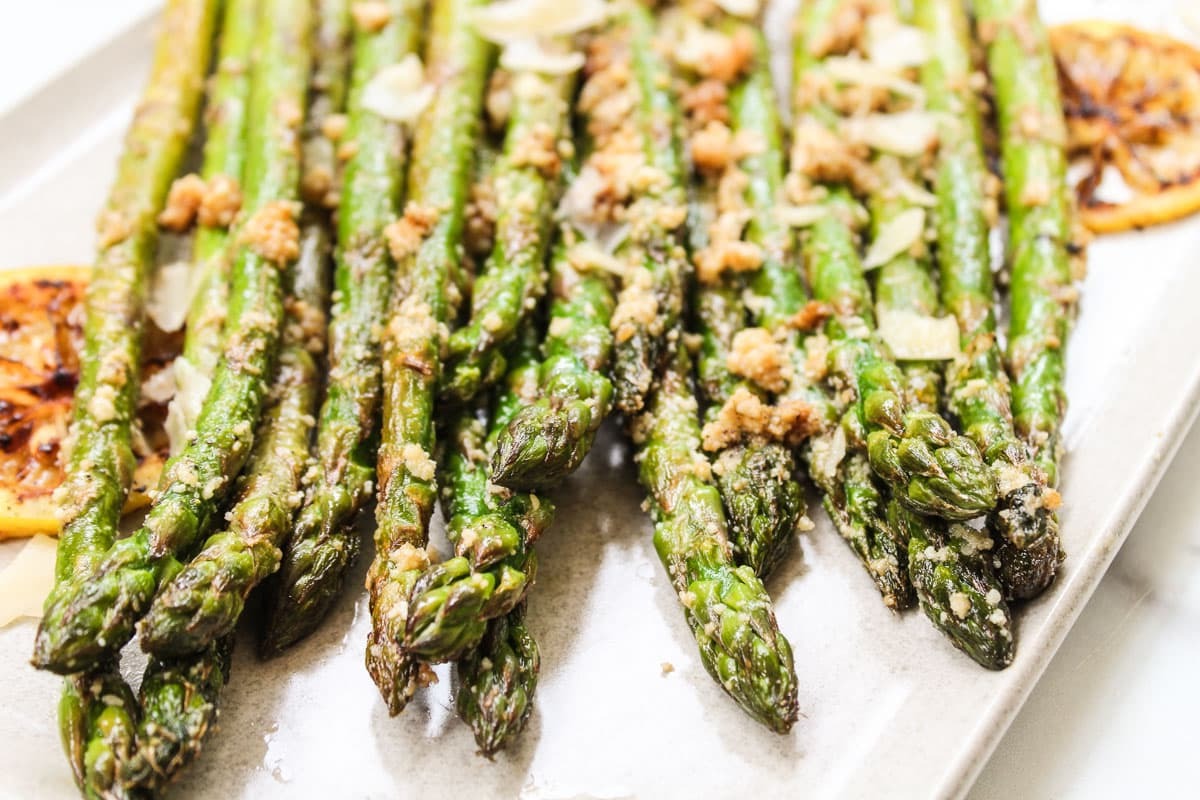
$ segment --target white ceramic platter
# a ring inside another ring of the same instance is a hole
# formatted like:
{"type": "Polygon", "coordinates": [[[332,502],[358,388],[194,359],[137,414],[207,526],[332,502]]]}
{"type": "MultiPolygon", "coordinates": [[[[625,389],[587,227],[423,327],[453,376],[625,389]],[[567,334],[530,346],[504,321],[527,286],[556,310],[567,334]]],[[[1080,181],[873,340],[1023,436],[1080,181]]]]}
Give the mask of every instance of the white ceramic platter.
{"type": "MultiPolygon", "coordinates": [[[[530,604],[530,623],[541,645],[543,670],[533,719],[519,744],[491,764],[476,756],[471,736],[453,712],[447,673],[400,718],[390,719],[361,663],[367,625],[360,564],[344,597],[319,633],[274,662],[258,663],[249,631],[239,646],[217,733],[173,795],[180,798],[549,798],[866,797],[958,797],[965,793],[1103,574],[1193,418],[1200,389],[1199,220],[1145,232],[1106,238],[1093,246],[1080,318],[1069,348],[1069,395],[1062,531],[1069,558],[1055,587],[1020,614],[1018,656],[1006,672],[988,673],[952,649],[918,611],[898,618],[885,609],[859,563],[815,508],[816,525],[770,583],[780,623],[795,649],[802,717],[788,737],[771,734],[744,716],[705,673],[651,543],[626,445],[608,430],[585,466],[557,495],[561,513],[540,546],[541,566],[530,604]]],[[[0,120],[0,267],[90,260],[93,216],[106,194],[124,126],[148,64],[151,24],[146,20],[81,60],[76,67],[0,120]]],[[[0,632],[0,796],[51,798],[76,794],[58,744],[54,716],[59,680],[26,665],[35,625],[24,621],[0,632]]],[[[1170,0],[1058,0],[1042,4],[1050,21],[1083,16],[1136,17],[1139,24],[1183,34],[1170,0]]],[[[125,660],[131,678],[140,673],[141,661],[131,647],[125,660]]],[[[10,560],[19,545],[0,544],[0,564],[10,560]]],[[[778,12],[771,30],[787,32],[778,12]]]]}

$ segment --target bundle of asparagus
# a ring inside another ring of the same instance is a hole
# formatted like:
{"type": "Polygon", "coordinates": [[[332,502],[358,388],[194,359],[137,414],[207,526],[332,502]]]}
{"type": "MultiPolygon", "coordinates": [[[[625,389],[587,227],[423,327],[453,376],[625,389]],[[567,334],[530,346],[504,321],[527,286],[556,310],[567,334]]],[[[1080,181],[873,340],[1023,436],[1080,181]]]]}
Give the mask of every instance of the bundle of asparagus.
{"type": "Polygon", "coordinates": [[[1062,560],[1055,513],[1064,403],[1062,350],[1074,305],[1073,236],[1053,61],[1031,0],[981,0],[974,7],[994,89],[1012,272],[1007,352],[999,344],[988,239],[998,214],[984,147],[983,78],[972,61],[972,23],[956,0],[914,0],[909,19],[892,0],[804,0],[796,22],[792,148],[787,152],[757,9],[695,0],[660,9],[636,2],[578,2],[542,21],[515,2],[388,0],[171,0],[150,79],[103,216],[74,419],[56,581],[35,643],[34,665],[67,675],[59,719],[76,780],[89,797],[158,793],[199,752],[228,678],[234,631],[256,586],[269,584],[262,655],[275,655],[313,631],[335,602],[360,542],[355,520],[377,491],[366,664],[392,714],[402,710],[438,663],[457,662],[459,711],[488,757],[514,739],[531,713],[540,657],[525,606],[538,564],[533,545],[554,516],[550,493],[580,465],[612,411],[624,414],[654,527],[654,542],[708,671],[747,713],[774,731],[787,732],[798,716],[796,667],[762,580],[786,555],[796,528],[807,528],[802,472],[891,610],[918,602],[933,624],[980,665],[1002,669],[1016,652],[1011,603],[1044,591],[1062,560]],[[183,233],[194,221],[193,286],[173,412],[177,445],[142,529],[123,539],[116,529],[129,478],[138,350],[159,225],[183,233]],[[179,176],[218,29],[199,175],[179,176]],[[137,629],[151,659],[136,697],[118,670],[119,652],[137,629]],[[434,501],[440,490],[452,557],[439,561],[428,548],[434,501]]]}

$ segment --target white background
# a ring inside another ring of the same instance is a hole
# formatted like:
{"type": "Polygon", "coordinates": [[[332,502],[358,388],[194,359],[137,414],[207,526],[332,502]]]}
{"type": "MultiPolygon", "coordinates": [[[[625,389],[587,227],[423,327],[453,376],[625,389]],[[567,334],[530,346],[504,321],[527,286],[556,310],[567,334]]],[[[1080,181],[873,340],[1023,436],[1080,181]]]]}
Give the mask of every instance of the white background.
{"type": "MultiPolygon", "coordinates": [[[[1200,706],[1200,687],[1194,674],[1200,659],[1200,502],[1195,478],[1200,472],[1200,430],[1190,434],[1129,539],[1030,698],[987,765],[970,796],[978,800],[1055,797],[1180,796],[1186,794],[1195,757],[1195,715],[1200,706]]],[[[72,64],[84,53],[157,4],[154,0],[59,0],[32,4],[26,0],[0,0],[0,114],[72,64]]]]}

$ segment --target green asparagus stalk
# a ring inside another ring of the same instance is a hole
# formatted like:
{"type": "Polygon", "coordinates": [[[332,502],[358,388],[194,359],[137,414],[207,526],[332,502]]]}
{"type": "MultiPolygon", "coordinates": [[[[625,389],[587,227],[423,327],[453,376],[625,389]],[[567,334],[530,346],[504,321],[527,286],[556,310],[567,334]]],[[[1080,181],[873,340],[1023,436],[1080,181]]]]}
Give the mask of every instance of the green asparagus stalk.
{"type": "Polygon", "coordinates": [[[688,268],[682,240],[682,227],[686,217],[686,170],[679,134],[680,121],[679,102],[671,90],[670,67],[654,41],[658,25],[651,11],[640,2],[621,6],[604,35],[613,48],[607,57],[626,61],[633,78],[623,90],[632,93],[635,126],[647,170],[634,194],[626,214],[630,227],[628,241],[617,251],[624,261],[637,265],[626,271],[611,322],[615,337],[612,370],[616,409],[631,415],[641,410],[657,369],[673,343],[682,311],[688,268]]]}
{"type": "MultiPolygon", "coordinates": [[[[905,400],[903,375],[872,338],[873,317],[869,290],[858,255],[855,233],[848,222],[856,206],[845,185],[820,181],[820,175],[803,174],[817,165],[800,165],[799,179],[816,181],[825,190],[820,203],[827,213],[814,223],[807,233],[806,259],[809,278],[816,298],[835,311],[824,330],[831,343],[830,370],[855,394],[855,412],[866,435],[866,451],[872,469],[892,490],[892,494],[916,512],[964,520],[989,511],[996,503],[996,484],[973,442],[961,436],[937,413],[912,408],[905,400]]],[[[804,86],[809,75],[821,71],[824,49],[840,0],[817,0],[802,7],[795,46],[795,85],[804,86]]],[[[834,112],[818,101],[799,104],[797,136],[806,135],[824,125],[834,112]]]]}
{"type": "MultiPolygon", "coordinates": [[[[288,298],[282,350],[271,389],[270,397],[242,483],[239,499],[228,514],[230,528],[210,538],[201,553],[157,596],[141,626],[143,647],[156,651],[147,664],[140,693],[142,714],[136,754],[120,765],[126,784],[159,791],[199,755],[208,732],[216,725],[219,692],[228,680],[234,628],[249,590],[279,565],[279,547],[300,496],[296,491],[306,463],[318,382],[315,361],[323,351],[329,290],[330,222],[318,196],[310,196],[305,209],[300,252],[288,298]]],[[[321,134],[321,121],[336,111],[345,81],[344,55],[349,10],[345,0],[323,0],[315,5],[313,89],[304,145],[306,175],[322,170],[334,175],[333,149],[308,146],[321,134]]]]}
{"type": "Polygon", "coordinates": [[[511,489],[549,489],[559,484],[583,462],[593,443],[600,425],[612,409],[613,386],[607,373],[612,354],[613,336],[609,325],[616,302],[612,277],[601,270],[575,267],[566,238],[574,238],[574,232],[566,228],[551,257],[549,329],[542,347],[544,359],[539,369],[540,394],[532,404],[521,409],[499,436],[492,464],[494,482],[511,489]]]}
{"type": "Polygon", "coordinates": [[[576,110],[580,118],[584,151],[577,171],[571,177],[562,205],[565,216],[551,260],[551,324],[543,346],[542,389],[535,401],[520,412],[499,438],[493,469],[495,482],[513,489],[545,489],[557,485],[579,466],[592,446],[598,428],[611,411],[615,392],[610,374],[614,343],[612,327],[617,289],[613,274],[642,259],[628,238],[618,244],[616,258],[609,258],[605,235],[622,229],[625,209],[615,202],[602,202],[604,175],[615,161],[629,156],[625,130],[636,130],[637,109],[625,94],[633,90],[623,78],[632,56],[620,25],[610,25],[592,42],[593,55],[587,67],[576,110]]]}
{"type": "Polygon", "coordinates": [[[992,539],[986,534],[961,523],[947,523],[922,517],[893,500],[888,507],[888,521],[908,545],[907,555],[909,574],[922,609],[931,622],[957,647],[981,665],[990,669],[1003,669],[1011,663],[1016,650],[1010,614],[991,564],[992,539]]]}
{"type": "Polygon", "coordinates": [[[647,492],[655,525],[654,545],[678,595],[707,671],[748,714],[776,732],[787,732],[797,717],[797,690],[791,647],[778,629],[769,596],[750,566],[735,567],[728,542],[726,521],[718,490],[695,465],[703,460],[697,404],[690,380],[691,364],[687,349],[681,347],[650,395],[646,411],[635,419],[633,430],[640,481],[647,492]]]}
{"type": "MultiPolygon", "coordinates": [[[[65,484],[62,490],[64,528],[59,545],[55,580],[63,584],[91,571],[114,540],[132,472],[131,428],[138,384],[134,370],[139,361],[144,298],[157,237],[155,221],[173,175],[178,171],[192,130],[207,66],[218,3],[178,1],[166,8],[149,81],[127,137],[115,184],[100,222],[100,246],[88,299],[81,381],[77,389],[73,423],[74,444],[65,484]]],[[[88,797],[127,797],[116,775],[116,765],[133,749],[138,706],[114,662],[65,679],[58,715],[63,746],[80,789],[88,797]]]]}
{"type": "MultiPolygon", "coordinates": [[[[913,512],[893,498],[887,505],[887,520],[901,548],[899,555],[924,613],[956,646],[985,667],[998,670],[1011,663],[1015,642],[1009,613],[991,562],[993,543],[988,534],[960,524],[954,526],[913,512]]],[[[941,311],[929,253],[922,249],[916,256],[911,250],[893,257],[874,273],[877,314],[905,312],[932,317],[941,311]]],[[[896,192],[894,187],[911,179],[912,166],[881,158],[875,163],[885,181],[871,197],[872,226],[876,235],[898,216],[916,207],[911,199],[896,192]]],[[[938,362],[914,360],[902,363],[909,405],[930,411],[937,408],[941,375],[938,362]]]]}
{"type": "MultiPolygon", "coordinates": [[[[992,426],[986,447],[1002,476],[1005,501],[991,518],[999,535],[998,557],[1007,591],[1014,598],[1034,597],[1052,581],[1063,558],[1053,511],[1058,507],[1058,468],[1062,447],[1060,432],[1066,404],[1063,353],[1077,301],[1071,258],[1080,249],[1073,241],[1071,198],[1066,186],[1065,130],[1054,59],[1035,4],[1021,0],[987,0],[976,5],[978,32],[986,44],[989,70],[994,87],[1009,226],[1009,257],[1012,265],[1007,360],[1012,379],[1012,427],[1032,453],[1032,468],[1020,458],[1020,451],[1007,440],[1006,414],[996,412],[997,400],[982,394],[979,405],[992,401],[991,420],[986,409],[977,413],[977,421],[992,426]]],[[[991,370],[994,356],[986,351],[980,357],[991,370]]],[[[985,318],[980,335],[991,334],[985,318]]]]}
{"type": "Polygon", "coordinates": [[[263,379],[274,363],[283,313],[282,280],[298,253],[298,231],[293,220],[299,162],[297,129],[303,118],[310,57],[308,43],[310,6],[297,0],[274,0],[266,11],[278,23],[256,32],[258,58],[252,79],[246,183],[251,189],[248,205],[250,213],[241,233],[243,242],[234,265],[230,307],[224,333],[225,347],[192,438],[183,451],[167,462],[158,494],[142,529],[112,546],[101,561],[85,574],[57,586],[50,596],[35,645],[35,665],[63,672],[79,671],[115,652],[132,636],[134,625],[163,581],[175,575],[180,561],[210,524],[218,506],[248,456],[267,385],[263,379]]]}
{"type": "Polygon", "coordinates": [[[272,401],[263,416],[237,502],[227,514],[228,527],[208,539],[203,548],[157,595],[139,626],[142,648],[160,658],[178,658],[197,653],[234,630],[250,591],[278,568],[281,558],[280,546],[289,529],[295,507],[300,503],[300,479],[308,464],[308,446],[317,396],[318,378],[315,357],[305,346],[322,343],[329,281],[325,274],[327,252],[316,250],[303,253],[297,266],[282,350],[270,393],[272,401]]]}
{"type": "Polygon", "coordinates": [[[341,589],[344,572],[359,550],[359,535],[353,526],[355,516],[374,492],[374,455],[381,391],[381,369],[378,344],[383,325],[393,264],[385,245],[384,229],[396,216],[402,187],[405,150],[402,127],[378,115],[363,103],[367,86],[380,70],[398,62],[417,48],[423,4],[417,0],[387,0],[388,19],[382,26],[360,24],[354,33],[347,125],[339,151],[349,155],[344,170],[339,211],[333,299],[328,339],[330,371],[317,428],[317,473],[288,540],[275,589],[268,603],[268,618],[260,650],[274,655],[315,630],[341,589]]]}
{"type": "MultiPolygon", "coordinates": [[[[101,240],[86,306],[85,349],[72,423],[74,442],[60,499],[64,528],[59,537],[55,582],[68,583],[94,568],[114,540],[132,473],[131,422],[136,407],[138,382],[134,373],[140,357],[143,304],[157,239],[156,219],[174,175],[179,171],[198,111],[219,4],[208,0],[172,0],[165,9],[149,79],[128,132],[115,183],[100,222],[101,240]]],[[[62,745],[80,789],[86,797],[128,797],[117,776],[117,765],[132,752],[138,712],[136,701],[114,661],[65,679],[57,712],[62,745]]]]}
{"type": "Polygon", "coordinates": [[[177,660],[150,659],[138,694],[142,715],[138,729],[137,750],[121,767],[120,774],[125,785],[155,793],[162,792],[176,775],[199,755],[203,742],[216,723],[218,696],[229,677],[233,637],[227,636],[217,640],[196,656],[177,660]]]}
{"type": "MultiPolygon", "coordinates": [[[[246,157],[245,130],[250,89],[250,72],[259,6],[255,0],[230,0],[224,7],[216,69],[210,83],[209,98],[205,111],[207,125],[200,176],[213,191],[223,181],[232,194],[240,195],[246,157]]],[[[192,251],[194,295],[188,309],[182,357],[203,375],[211,375],[220,355],[220,335],[229,296],[230,219],[207,219],[201,214],[192,251]]],[[[185,419],[189,428],[195,425],[195,419],[185,419]]]]}
{"type": "Polygon", "coordinates": [[[58,708],[59,727],[63,748],[71,765],[77,785],[85,797],[113,800],[138,796],[123,780],[120,767],[136,753],[136,730],[139,709],[136,699],[115,664],[66,677],[58,708]]]}
{"type": "Polygon", "coordinates": [[[73,439],[65,482],[58,495],[63,525],[58,548],[56,580],[66,588],[97,565],[116,537],[120,516],[132,474],[131,421],[135,412],[139,382],[137,378],[145,295],[158,235],[155,219],[163,205],[171,180],[180,169],[198,110],[219,4],[210,0],[172,0],[164,11],[162,32],[157,41],[151,75],[129,129],[111,194],[98,221],[100,236],[98,252],[86,303],[85,342],[72,419],[73,439]]]}
{"type": "MultiPolygon", "coordinates": [[[[718,182],[740,177],[747,184],[734,201],[733,213],[747,212],[751,220],[741,237],[761,255],[762,265],[747,273],[723,272],[715,283],[701,283],[697,288],[697,318],[702,326],[702,344],[697,370],[708,404],[705,448],[712,448],[716,480],[728,516],[730,541],[736,562],[750,565],[760,577],[765,577],[786,552],[805,507],[792,450],[810,431],[816,419],[799,385],[799,341],[790,321],[807,300],[795,261],[793,233],[778,221],[774,209],[781,199],[783,176],[781,129],[765,40],[754,27],[727,19],[722,30],[731,37],[745,36],[754,43],[754,57],[745,76],[730,86],[728,107],[732,141],[759,140],[731,163],[718,182]],[[706,441],[708,432],[720,427],[719,417],[724,409],[749,392],[770,403],[769,390],[777,393],[781,412],[788,404],[797,412],[786,430],[742,435],[727,443],[706,441]],[[763,387],[732,375],[730,358],[735,336],[749,324],[766,334],[771,347],[781,354],[777,387],[763,387]]],[[[693,252],[703,253],[708,243],[695,238],[707,226],[693,223],[693,252]]],[[[703,215],[708,218],[718,217],[715,209],[703,215]]],[[[707,194],[721,194],[715,186],[707,194]]]]}
{"type": "Polygon", "coordinates": [[[421,677],[420,665],[400,651],[398,639],[406,612],[399,605],[406,602],[419,571],[409,563],[408,552],[425,546],[436,494],[436,475],[429,469],[435,444],[434,402],[439,381],[446,323],[454,317],[462,281],[458,268],[465,225],[465,210],[472,180],[484,88],[493,50],[475,31],[470,17],[482,0],[437,0],[433,6],[426,60],[432,73],[445,76],[435,97],[419,121],[415,133],[408,179],[409,202],[418,208],[438,209],[435,221],[416,249],[399,261],[391,294],[390,322],[384,330],[382,428],[378,460],[379,499],[376,512],[375,557],[368,573],[372,628],[367,647],[367,667],[392,712],[397,714],[412,696],[421,677]]]}
{"type": "Polygon", "coordinates": [[[530,324],[506,355],[509,371],[486,424],[473,410],[463,410],[453,430],[453,446],[448,448],[443,469],[447,482],[443,495],[447,537],[455,550],[455,557],[423,569],[414,583],[407,602],[407,618],[398,641],[406,653],[428,663],[450,662],[466,655],[483,637],[488,621],[511,611],[524,597],[533,580],[536,561],[531,545],[550,524],[554,505],[532,493],[496,492],[491,482],[489,463],[500,432],[537,390],[537,329],[530,324]]]}
{"type": "MultiPolygon", "coordinates": [[[[908,313],[926,317],[940,317],[940,304],[931,255],[922,242],[919,255],[914,255],[911,250],[898,254],[872,272],[876,316],[881,318],[890,313],[908,313]]],[[[902,215],[920,207],[911,199],[898,193],[894,187],[902,182],[914,186],[915,165],[906,165],[891,157],[880,157],[875,160],[875,168],[883,179],[880,186],[871,196],[869,202],[872,236],[877,239],[889,225],[902,215]]],[[[937,412],[943,382],[941,362],[925,360],[905,360],[900,365],[906,384],[906,402],[915,410],[937,412]]]]}
{"type": "Polygon", "coordinates": [[[525,604],[521,603],[512,611],[489,622],[487,631],[479,645],[457,664],[460,685],[455,698],[459,716],[471,727],[481,754],[490,758],[522,731],[532,711],[540,664],[538,645],[525,625],[525,604]]]}
{"type": "MultiPolygon", "coordinates": [[[[143,648],[161,658],[176,658],[199,652],[234,629],[250,591],[280,566],[280,547],[290,527],[300,479],[307,465],[309,436],[319,383],[315,360],[323,352],[329,285],[326,267],[330,249],[329,218],[322,210],[323,196],[313,195],[305,209],[300,254],[289,299],[283,349],[270,395],[274,400],[264,415],[237,504],[227,515],[231,525],[209,539],[200,553],[158,594],[139,626],[143,648]]],[[[304,174],[330,176],[319,182],[327,185],[335,171],[333,149],[314,145],[315,140],[327,141],[321,124],[340,108],[345,86],[345,39],[349,24],[347,0],[323,0],[317,7],[313,92],[304,138],[304,174]]]]}
{"type": "Polygon", "coordinates": [[[545,289],[544,265],[553,232],[553,212],[560,192],[562,166],[558,143],[569,133],[569,101],[575,85],[574,76],[550,76],[521,71],[512,77],[512,98],[503,151],[494,177],[499,210],[493,253],[472,288],[470,320],[449,337],[442,386],[443,397],[453,403],[464,403],[503,376],[506,367],[502,353],[535,308],[545,289]]]}
{"type": "MultiPolygon", "coordinates": [[[[169,181],[179,169],[196,113],[219,4],[214,2],[173,2],[164,13],[163,32],[158,41],[150,80],[126,141],[126,150],[102,225],[118,223],[122,227],[103,234],[88,312],[84,379],[77,390],[76,417],[87,413],[95,394],[110,395],[128,411],[107,422],[91,419],[76,423],[76,454],[92,453],[84,474],[70,474],[64,493],[77,503],[78,491],[93,491],[90,507],[75,508],[60,539],[56,579],[61,580],[86,572],[113,542],[131,473],[130,418],[137,396],[121,390],[125,386],[135,393],[137,382],[127,369],[123,377],[99,371],[100,359],[108,358],[113,366],[139,363],[141,306],[157,233],[154,218],[165,197],[169,181]],[[170,134],[159,135],[163,125],[170,134]]],[[[133,753],[138,712],[137,702],[114,662],[65,679],[58,710],[60,735],[77,784],[86,797],[129,797],[117,774],[119,764],[133,753]]]]}
{"type": "MultiPolygon", "coordinates": [[[[338,128],[344,116],[351,64],[350,37],[353,29],[350,17],[351,0],[315,0],[316,21],[313,36],[315,54],[310,90],[309,108],[303,132],[301,192],[306,214],[303,234],[309,235],[320,234],[321,239],[329,239],[331,213],[338,206],[340,170],[337,145],[341,132],[338,128]]],[[[320,247],[323,251],[329,245],[323,242],[320,247]]]]}

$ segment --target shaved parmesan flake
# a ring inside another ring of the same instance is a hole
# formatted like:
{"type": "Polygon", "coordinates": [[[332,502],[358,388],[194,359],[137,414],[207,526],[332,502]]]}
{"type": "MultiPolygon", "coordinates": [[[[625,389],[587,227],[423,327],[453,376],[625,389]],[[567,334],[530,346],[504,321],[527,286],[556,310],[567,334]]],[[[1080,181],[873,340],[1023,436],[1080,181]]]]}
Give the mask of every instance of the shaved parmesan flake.
{"type": "Polygon", "coordinates": [[[174,370],[169,368],[164,368],[156,371],[153,375],[142,382],[140,400],[158,404],[164,404],[171,400],[176,391],[176,386],[174,370]]]}
{"type": "Polygon", "coordinates": [[[590,164],[583,167],[563,195],[558,208],[559,217],[577,227],[587,235],[586,225],[594,226],[601,221],[596,212],[600,196],[609,188],[606,180],[596,168],[590,164]]]}
{"type": "Polygon", "coordinates": [[[183,449],[190,435],[195,429],[202,405],[211,385],[211,377],[203,373],[181,355],[175,359],[173,366],[176,388],[175,396],[169,404],[167,417],[164,423],[164,428],[169,440],[170,455],[174,456],[183,449]]]}
{"type": "Polygon", "coordinates": [[[841,425],[837,425],[831,433],[811,438],[810,443],[811,463],[815,473],[825,480],[830,481],[836,478],[839,466],[847,454],[847,440],[845,432],[841,425]]]}
{"type": "Polygon", "coordinates": [[[361,106],[386,120],[412,125],[433,99],[435,88],[426,82],[423,64],[417,55],[410,53],[398,63],[383,68],[372,77],[363,90],[361,106]]]}
{"type": "Polygon", "coordinates": [[[897,256],[908,251],[911,247],[923,238],[925,227],[925,211],[921,208],[910,208],[902,212],[881,226],[879,233],[872,242],[863,260],[863,270],[869,270],[882,266],[897,256]]]}
{"type": "Polygon", "coordinates": [[[870,114],[845,120],[841,130],[853,141],[866,145],[876,150],[901,156],[917,156],[926,152],[936,143],[938,136],[937,116],[927,112],[907,111],[889,114],[870,114]]]}
{"type": "Polygon", "coordinates": [[[841,83],[869,87],[879,87],[912,98],[923,98],[923,91],[920,86],[897,75],[892,71],[857,57],[830,57],[824,61],[824,71],[828,76],[841,83]]]}
{"type": "Polygon", "coordinates": [[[884,311],[879,315],[878,330],[880,337],[889,347],[897,360],[946,360],[955,358],[960,354],[958,324],[952,316],[935,318],[908,311],[884,311]]]}
{"type": "Polygon", "coordinates": [[[625,265],[618,259],[609,253],[605,252],[590,241],[584,241],[571,247],[567,254],[567,258],[576,269],[583,271],[596,270],[622,276],[628,271],[625,265]]]}
{"type": "Polygon", "coordinates": [[[892,183],[891,187],[899,198],[918,206],[933,208],[937,202],[935,195],[922,187],[904,177],[900,177],[892,183]]]}
{"type": "Polygon", "coordinates": [[[162,265],[154,275],[146,307],[147,314],[158,328],[164,332],[174,332],[180,330],[185,322],[192,294],[192,288],[190,284],[190,265],[183,260],[162,265]]]}
{"type": "Polygon", "coordinates": [[[775,208],[776,217],[780,223],[790,227],[801,228],[809,226],[828,215],[828,209],[822,205],[813,205],[791,206],[779,206],[775,208]]]}
{"type": "Polygon", "coordinates": [[[879,14],[868,19],[866,26],[865,48],[871,63],[883,69],[896,72],[925,63],[929,57],[929,49],[923,32],[917,28],[903,24],[891,15],[879,14]]]}
{"type": "Polygon", "coordinates": [[[539,36],[549,36],[573,34],[594,26],[605,19],[610,8],[604,0],[501,0],[473,11],[472,20],[479,35],[493,42],[502,43],[539,36]]]}
{"type": "Polygon", "coordinates": [[[39,533],[31,538],[12,561],[0,573],[0,626],[6,626],[18,619],[42,617],[43,604],[54,583],[54,572],[57,544],[55,539],[39,533]]]}
{"type": "Polygon", "coordinates": [[[715,0],[717,6],[730,15],[747,19],[752,19],[756,17],[759,11],[760,5],[759,0],[715,0]]]}
{"type": "Polygon", "coordinates": [[[540,39],[534,38],[524,38],[510,41],[505,47],[500,58],[501,66],[513,72],[527,71],[550,75],[568,75],[580,69],[586,60],[581,52],[560,52],[553,49],[540,39]]]}
{"type": "Polygon", "coordinates": [[[602,251],[608,254],[614,253],[618,247],[628,239],[631,228],[628,223],[607,223],[598,227],[594,234],[591,238],[602,251]]]}

